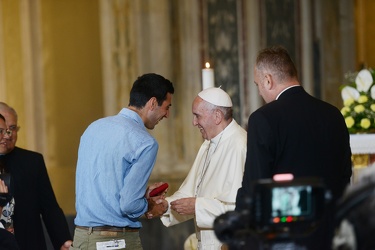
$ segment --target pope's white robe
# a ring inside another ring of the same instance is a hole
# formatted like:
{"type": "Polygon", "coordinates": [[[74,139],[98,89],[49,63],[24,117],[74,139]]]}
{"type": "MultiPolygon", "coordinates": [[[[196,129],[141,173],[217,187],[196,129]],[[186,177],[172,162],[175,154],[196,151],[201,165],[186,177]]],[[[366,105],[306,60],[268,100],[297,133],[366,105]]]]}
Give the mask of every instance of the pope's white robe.
{"type": "Polygon", "coordinates": [[[202,176],[202,171],[205,162],[210,161],[201,184],[196,198],[195,209],[195,216],[183,216],[170,209],[160,218],[165,226],[171,226],[193,218],[195,219],[196,233],[199,243],[200,249],[220,249],[221,244],[217,239],[213,230],[213,223],[216,217],[228,211],[235,209],[235,204],[237,191],[241,186],[243,175],[246,156],[246,146],[247,136],[246,131],[233,120],[225,129],[222,133],[211,140],[217,144],[210,159],[206,157],[210,141],[206,141],[202,144],[190,171],[179,189],[172,196],[165,198],[169,203],[175,200],[182,198],[195,197],[197,187],[202,176]]]}

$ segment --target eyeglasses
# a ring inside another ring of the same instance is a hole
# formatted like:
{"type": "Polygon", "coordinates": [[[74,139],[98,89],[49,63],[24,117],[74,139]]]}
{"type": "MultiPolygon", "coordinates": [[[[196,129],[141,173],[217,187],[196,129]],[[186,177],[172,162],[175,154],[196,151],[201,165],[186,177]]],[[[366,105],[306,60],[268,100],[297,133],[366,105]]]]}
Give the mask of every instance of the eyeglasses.
{"type": "Polygon", "coordinates": [[[4,129],[0,128],[0,135],[5,136],[6,135],[10,137],[11,135],[12,137],[12,130],[8,129],[4,129]]]}
{"type": "Polygon", "coordinates": [[[16,125],[13,125],[9,126],[8,130],[12,131],[13,132],[19,132],[17,131],[21,128],[20,127],[16,125]]]}

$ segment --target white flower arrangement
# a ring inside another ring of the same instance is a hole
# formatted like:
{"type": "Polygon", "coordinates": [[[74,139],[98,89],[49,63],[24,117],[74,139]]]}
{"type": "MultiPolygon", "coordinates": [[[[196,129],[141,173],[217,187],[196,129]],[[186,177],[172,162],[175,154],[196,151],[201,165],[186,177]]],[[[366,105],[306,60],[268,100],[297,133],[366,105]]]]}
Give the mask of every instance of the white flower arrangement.
{"type": "Polygon", "coordinates": [[[352,74],[352,73],[347,74],[346,77],[350,84],[343,85],[341,90],[341,94],[343,101],[344,106],[341,110],[342,115],[344,116],[346,125],[350,133],[368,133],[375,132],[375,86],[374,81],[375,75],[375,71],[371,69],[364,69],[357,73],[352,74]]]}

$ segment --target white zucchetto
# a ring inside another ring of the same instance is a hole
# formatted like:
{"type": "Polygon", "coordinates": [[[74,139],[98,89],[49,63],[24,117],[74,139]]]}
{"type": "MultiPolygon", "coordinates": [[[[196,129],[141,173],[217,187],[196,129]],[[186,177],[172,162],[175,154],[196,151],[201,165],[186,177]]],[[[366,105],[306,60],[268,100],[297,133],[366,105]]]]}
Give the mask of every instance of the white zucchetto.
{"type": "Polygon", "coordinates": [[[199,97],[208,102],[217,106],[226,107],[232,107],[232,102],[230,96],[223,90],[219,87],[211,87],[206,89],[205,89],[199,93],[198,94],[199,97]]]}

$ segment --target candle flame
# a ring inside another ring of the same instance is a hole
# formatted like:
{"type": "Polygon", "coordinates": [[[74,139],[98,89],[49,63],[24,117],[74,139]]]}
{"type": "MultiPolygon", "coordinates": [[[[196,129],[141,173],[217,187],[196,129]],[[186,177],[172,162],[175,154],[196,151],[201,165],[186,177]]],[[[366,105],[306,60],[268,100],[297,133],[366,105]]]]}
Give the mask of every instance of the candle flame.
{"type": "Polygon", "coordinates": [[[210,63],[208,62],[206,62],[205,65],[206,68],[210,68],[210,63]]]}

